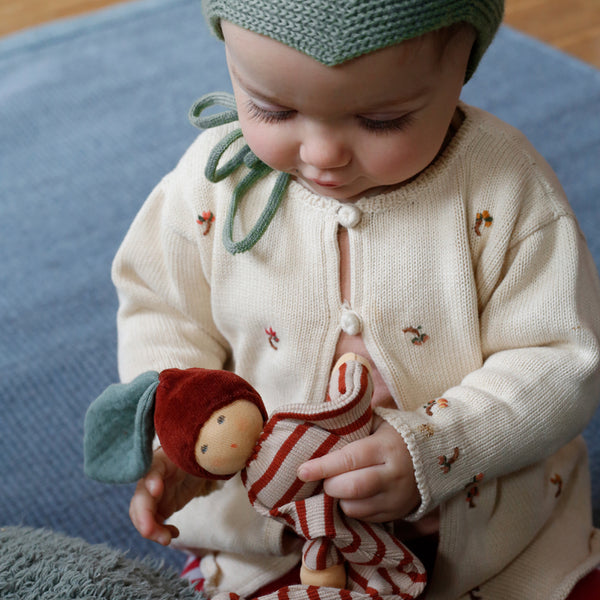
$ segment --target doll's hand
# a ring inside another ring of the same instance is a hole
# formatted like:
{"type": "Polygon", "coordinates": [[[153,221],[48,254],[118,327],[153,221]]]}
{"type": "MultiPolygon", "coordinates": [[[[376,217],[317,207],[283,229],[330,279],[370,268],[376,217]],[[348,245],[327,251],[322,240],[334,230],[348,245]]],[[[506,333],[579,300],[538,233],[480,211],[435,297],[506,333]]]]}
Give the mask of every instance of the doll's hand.
{"type": "Polygon", "coordinates": [[[350,517],[373,522],[384,522],[403,518],[418,507],[420,498],[415,478],[411,456],[401,435],[391,425],[376,416],[372,434],[365,438],[351,443],[340,450],[307,462],[298,468],[298,477],[304,481],[316,481],[324,479],[324,491],[329,495],[340,500],[340,508],[350,517]]]}
{"type": "Polygon", "coordinates": [[[176,527],[164,524],[165,520],[199,494],[206,487],[206,480],[187,474],[170,461],[162,450],[158,449],[154,453],[151,467],[146,476],[138,481],[134,494],[130,503],[129,515],[134,526],[143,537],[167,546],[179,533],[176,527]]]}

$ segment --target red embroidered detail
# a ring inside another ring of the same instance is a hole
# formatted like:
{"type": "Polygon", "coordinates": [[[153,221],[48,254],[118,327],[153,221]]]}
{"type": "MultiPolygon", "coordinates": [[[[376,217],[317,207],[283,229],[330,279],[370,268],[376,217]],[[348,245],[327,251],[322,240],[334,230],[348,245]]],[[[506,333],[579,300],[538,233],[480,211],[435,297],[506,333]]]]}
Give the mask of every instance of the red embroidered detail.
{"type": "Polygon", "coordinates": [[[411,339],[412,344],[419,346],[425,343],[429,338],[429,336],[421,331],[423,327],[420,325],[416,328],[412,327],[408,327],[403,329],[403,333],[410,333],[415,336],[411,339]]]}
{"type": "Polygon", "coordinates": [[[491,226],[493,222],[493,218],[487,210],[485,210],[481,213],[476,213],[476,219],[474,229],[477,236],[481,236],[481,226],[482,224],[487,228],[491,226]]]}
{"type": "Polygon", "coordinates": [[[204,232],[203,230],[203,235],[207,235],[209,233],[212,224],[215,220],[214,214],[210,211],[205,211],[200,215],[198,215],[196,222],[200,225],[204,225],[205,227],[204,232]]]}
{"type": "Polygon", "coordinates": [[[452,456],[448,458],[444,455],[438,457],[439,464],[442,466],[442,470],[445,475],[450,472],[452,464],[458,459],[459,455],[459,448],[455,446],[452,456]]]}
{"type": "Polygon", "coordinates": [[[551,483],[552,483],[557,486],[557,491],[556,489],[555,497],[557,498],[561,495],[563,482],[562,477],[558,474],[554,474],[554,476],[550,479],[551,483]]]}
{"type": "Polygon", "coordinates": [[[447,408],[449,404],[445,398],[440,398],[429,401],[424,407],[425,411],[429,416],[433,416],[432,408],[437,405],[440,408],[447,408]]]}
{"type": "Polygon", "coordinates": [[[473,477],[472,481],[471,481],[464,487],[467,491],[467,495],[466,500],[469,504],[469,508],[475,508],[474,498],[479,497],[479,489],[477,484],[484,478],[484,473],[479,473],[473,477]]]}
{"type": "Polygon", "coordinates": [[[265,333],[268,335],[268,339],[269,343],[274,350],[277,350],[278,348],[275,344],[279,342],[279,338],[278,338],[276,333],[271,327],[267,329],[265,329],[265,333]]]}

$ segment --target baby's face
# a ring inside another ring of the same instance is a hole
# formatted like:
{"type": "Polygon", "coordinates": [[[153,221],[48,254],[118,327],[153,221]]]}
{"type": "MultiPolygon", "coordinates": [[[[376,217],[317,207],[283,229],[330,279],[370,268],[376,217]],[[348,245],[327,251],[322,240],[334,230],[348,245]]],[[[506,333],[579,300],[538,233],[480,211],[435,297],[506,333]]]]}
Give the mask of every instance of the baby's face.
{"type": "Polygon", "coordinates": [[[427,167],[439,152],[456,109],[473,40],[470,34],[454,36],[440,57],[439,41],[427,36],[375,52],[333,67],[327,67],[313,59],[272,39],[223,21],[228,63],[244,138],[256,155],[274,169],[290,173],[303,185],[318,194],[344,201],[379,192],[407,181],[427,167]]]}
{"type": "Polygon", "coordinates": [[[215,411],[201,428],[195,447],[195,455],[197,463],[206,470],[217,475],[226,475],[236,473],[244,468],[247,460],[250,456],[263,427],[263,417],[255,404],[246,400],[237,400],[231,404],[215,411]]]}

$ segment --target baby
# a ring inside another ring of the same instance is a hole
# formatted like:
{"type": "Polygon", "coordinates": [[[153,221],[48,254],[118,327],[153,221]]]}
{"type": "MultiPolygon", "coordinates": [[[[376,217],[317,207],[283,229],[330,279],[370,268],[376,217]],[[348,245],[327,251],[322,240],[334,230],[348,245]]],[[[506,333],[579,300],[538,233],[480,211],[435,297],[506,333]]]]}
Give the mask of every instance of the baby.
{"type": "MultiPolygon", "coordinates": [[[[203,98],[192,109],[192,122],[206,128],[172,173],[161,181],[136,218],[115,260],[113,274],[119,297],[119,363],[124,382],[148,370],[197,367],[233,370],[258,389],[270,414],[283,404],[321,402],[333,364],[348,351],[367,357],[373,367],[375,421],[370,435],[298,468],[302,481],[320,482],[349,518],[385,523],[428,567],[427,599],[486,598],[563,599],[600,561],[600,539],[592,525],[586,449],[580,434],[597,407],[599,395],[600,288],[595,267],[555,174],[521,134],[492,116],[459,100],[463,84],[471,77],[502,19],[501,0],[376,1],[206,0],[203,8],[211,28],[224,42],[236,102],[224,94],[203,98]],[[216,102],[230,111],[206,118],[201,111],[216,102]]],[[[138,483],[130,507],[131,520],[144,537],[189,550],[199,556],[204,590],[249,596],[293,582],[300,556],[296,538],[283,524],[256,515],[237,476],[203,497],[203,480],[183,473],[157,448],[149,474],[138,483]]]]}

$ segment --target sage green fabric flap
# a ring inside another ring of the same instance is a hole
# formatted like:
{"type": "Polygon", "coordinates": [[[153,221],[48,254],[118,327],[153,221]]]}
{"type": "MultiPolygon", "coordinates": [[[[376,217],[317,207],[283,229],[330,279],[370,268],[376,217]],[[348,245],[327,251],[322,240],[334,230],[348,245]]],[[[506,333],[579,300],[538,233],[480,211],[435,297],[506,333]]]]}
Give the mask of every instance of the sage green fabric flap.
{"type": "Polygon", "coordinates": [[[127,483],[136,481],[148,471],[151,463],[154,432],[154,400],[159,381],[158,372],[150,371],[140,375],[130,383],[110,385],[90,406],[85,416],[84,431],[84,470],[87,476],[96,480],[107,483],[127,483]]]}

